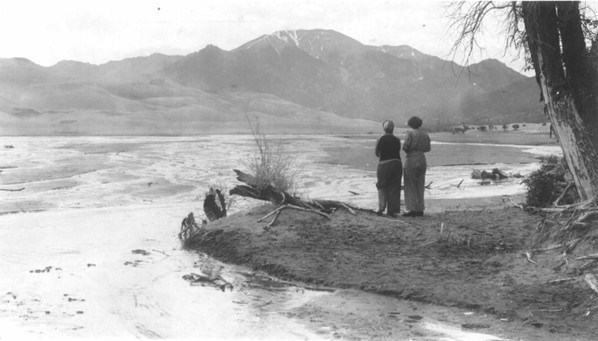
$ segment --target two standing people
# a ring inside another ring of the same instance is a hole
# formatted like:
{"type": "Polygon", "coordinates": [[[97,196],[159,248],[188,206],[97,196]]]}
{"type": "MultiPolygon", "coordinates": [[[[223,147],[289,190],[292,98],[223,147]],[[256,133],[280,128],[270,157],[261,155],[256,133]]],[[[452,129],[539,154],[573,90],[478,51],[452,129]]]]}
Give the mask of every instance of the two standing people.
{"type": "MultiPolygon", "coordinates": [[[[425,153],[430,151],[430,139],[427,133],[419,129],[423,122],[419,117],[414,116],[410,118],[407,124],[412,129],[407,132],[403,147],[406,154],[404,169],[404,180],[406,212],[403,216],[413,217],[422,216],[425,209],[424,199],[426,164],[425,153]]],[[[379,159],[377,174],[377,182],[376,186],[378,190],[379,204],[378,214],[382,214],[386,209],[388,216],[396,216],[400,211],[401,178],[403,177],[403,165],[400,157],[401,141],[393,134],[394,126],[393,121],[384,121],[383,126],[385,134],[377,141],[375,152],[379,159]]]]}

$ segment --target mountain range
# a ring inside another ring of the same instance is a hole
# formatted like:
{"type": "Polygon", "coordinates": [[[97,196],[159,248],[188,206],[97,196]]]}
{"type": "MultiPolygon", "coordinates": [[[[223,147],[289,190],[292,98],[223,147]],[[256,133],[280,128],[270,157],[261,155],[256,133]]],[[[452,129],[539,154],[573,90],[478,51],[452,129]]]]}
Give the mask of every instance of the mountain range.
{"type": "Polygon", "coordinates": [[[199,51],[183,56],[155,54],[96,65],[75,61],[62,61],[50,67],[43,67],[23,58],[0,59],[0,135],[51,135],[55,134],[100,135],[243,133],[249,130],[249,120],[268,133],[333,133],[378,131],[381,121],[387,119],[404,122],[412,115],[421,116],[428,127],[444,124],[499,124],[511,122],[543,121],[542,105],[538,102],[539,92],[534,79],[523,75],[492,59],[466,67],[422,53],[408,46],[369,46],[333,30],[300,30],[277,32],[259,37],[227,52],[211,44],[199,51]]]}

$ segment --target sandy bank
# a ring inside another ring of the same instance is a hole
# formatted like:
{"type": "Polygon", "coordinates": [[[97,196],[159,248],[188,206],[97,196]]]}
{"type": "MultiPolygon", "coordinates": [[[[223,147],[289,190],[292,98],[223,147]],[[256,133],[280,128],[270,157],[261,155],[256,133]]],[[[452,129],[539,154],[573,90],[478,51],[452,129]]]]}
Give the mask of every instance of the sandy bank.
{"type": "Polygon", "coordinates": [[[592,304],[592,292],[578,283],[550,285],[544,283],[559,276],[549,267],[530,264],[521,254],[540,217],[513,207],[493,209],[472,209],[434,213],[421,218],[402,218],[395,220],[364,213],[353,215],[343,210],[335,212],[329,221],[318,215],[290,210],[283,211],[276,225],[267,231],[263,228],[268,222],[257,223],[259,219],[271,211],[274,207],[265,205],[210,224],[191,240],[188,247],[205,252],[224,262],[246,265],[281,278],[337,288],[350,288],[400,298],[452,307],[459,307],[490,315],[506,325],[503,335],[516,336],[510,330],[516,325],[533,329],[531,333],[519,331],[517,335],[528,335],[523,339],[595,339],[596,317],[592,314],[585,315],[592,304]]]}

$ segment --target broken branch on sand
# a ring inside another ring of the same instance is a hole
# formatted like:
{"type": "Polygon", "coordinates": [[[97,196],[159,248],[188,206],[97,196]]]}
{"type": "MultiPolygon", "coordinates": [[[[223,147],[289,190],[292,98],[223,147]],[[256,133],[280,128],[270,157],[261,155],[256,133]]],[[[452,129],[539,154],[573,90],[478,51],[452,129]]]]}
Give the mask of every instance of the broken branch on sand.
{"type": "Polygon", "coordinates": [[[523,205],[515,203],[510,197],[507,197],[507,198],[509,201],[510,202],[516,207],[521,208],[519,209],[524,209],[523,205]]]}
{"type": "Polygon", "coordinates": [[[330,217],[326,214],[317,210],[312,209],[308,209],[288,204],[279,207],[265,216],[259,219],[258,222],[260,222],[275,214],[277,214],[273,222],[270,223],[270,226],[277,219],[280,212],[285,209],[293,209],[301,211],[311,212],[322,216],[330,220],[330,217]]]}
{"type": "Polygon", "coordinates": [[[545,282],[545,284],[559,284],[561,283],[573,281],[578,279],[578,277],[570,277],[568,278],[558,279],[545,282]]]}
{"type": "Polygon", "coordinates": [[[533,264],[537,264],[537,262],[532,259],[532,256],[530,252],[528,251],[527,250],[524,254],[526,257],[528,262],[532,263],[533,264]]]}
{"type": "Polygon", "coordinates": [[[154,249],[151,250],[162,254],[168,257],[169,257],[171,256],[166,253],[162,251],[154,249]]]}
{"type": "Polygon", "coordinates": [[[555,201],[554,200],[553,206],[558,206],[560,201],[564,198],[566,194],[574,185],[574,183],[570,181],[563,191],[555,201]]]}
{"type": "Polygon", "coordinates": [[[579,271],[582,272],[588,269],[594,267],[597,263],[598,265],[598,259],[594,259],[587,262],[580,267],[579,266],[579,271]]]}
{"type": "Polygon", "coordinates": [[[575,260],[585,260],[589,259],[598,260],[598,254],[588,254],[590,255],[586,255],[575,258],[575,260]]]}
{"type": "Polygon", "coordinates": [[[356,212],[354,210],[344,203],[341,203],[341,206],[351,213],[352,215],[356,215],[356,212]]]}
{"type": "Polygon", "coordinates": [[[592,290],[594,290],[597,294],[598,292],[598,281],[594,275],[592,274],[586,274],[584,277],[584,279],[588,284],[592,290]]]}
{"type": "Polygon", "coordinates": [[[269,230],[276,222],[282,211],[283,210],[277,210],[277,212],[274,218],[269,224],[264,227],[265,230],[269,230]]]}
{"type": "Polygon", "coordinates": [[[564,247],[566,246],[564,245],[556,244],[558,245],[552,245],[548,247],[540,249],[536,249],[532,250],[533,253],[537,253],[550,251],[564,247]]]}
{"type": "Polygon", "coordinates": [[[288,205],[283,206],[282,209],[289,208],[289,209],[293,209],[301,211],[310,212],[317,214],[324,217],[329,220],[331,219],[328,215],[324,213],[314,209],[310,209],[296,206],[288,204],[288,205]]]}

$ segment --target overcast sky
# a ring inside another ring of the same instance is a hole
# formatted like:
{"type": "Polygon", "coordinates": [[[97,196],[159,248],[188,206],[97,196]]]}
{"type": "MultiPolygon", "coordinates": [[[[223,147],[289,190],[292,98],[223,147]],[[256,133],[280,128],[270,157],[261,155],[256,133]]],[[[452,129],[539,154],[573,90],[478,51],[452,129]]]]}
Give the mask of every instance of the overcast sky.
{"type": "MultiPolygon", "coordinates": [[[[454,38],[449,31],[445,10],[446,2],[437,1],[361,0],[121,0],[9,0],[2,3],[0,10],[0,58],[25,57],[41,65],[50,66],[61,60],[75,60],[97,64],[154,53],[175,54],[182,55],[197,51],[210,44],[229,50],[257,37],[280,30],[309,29],[333,29],[369,45],[408,45],[428,54],[451,60],[449,53],[454,38]]],[[[494,29],[491,22],[483,42],[486,49],[475,54],[473,62],[488,58],[497,58],[521,73],[522,59],[514,60],[514,54],[505,52],[499,29],[494,29]]],[[[453,59],[460,64],[465,63],[461,55],[453,59]]]]}

